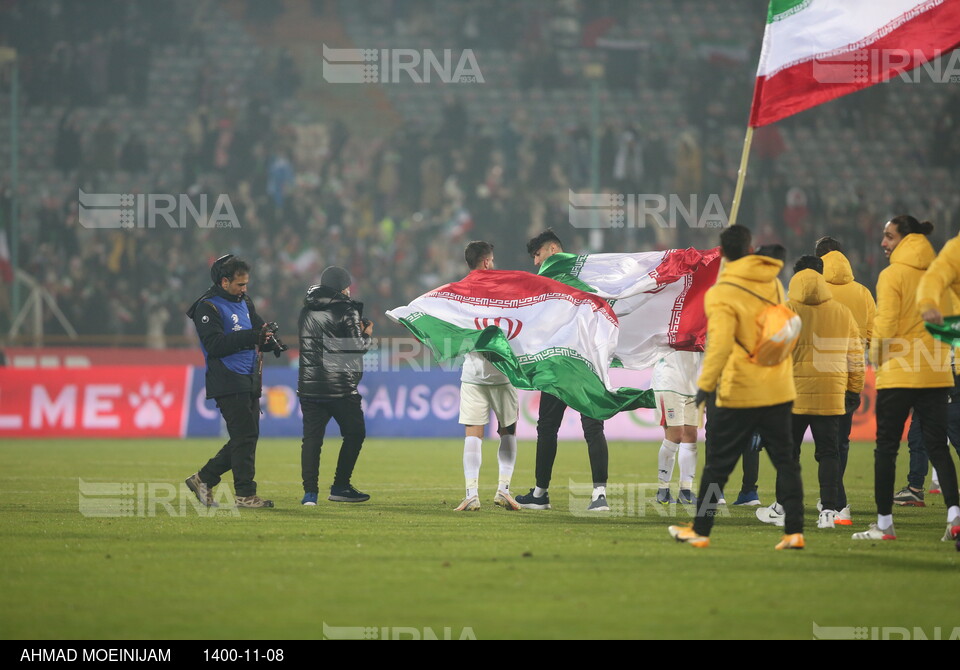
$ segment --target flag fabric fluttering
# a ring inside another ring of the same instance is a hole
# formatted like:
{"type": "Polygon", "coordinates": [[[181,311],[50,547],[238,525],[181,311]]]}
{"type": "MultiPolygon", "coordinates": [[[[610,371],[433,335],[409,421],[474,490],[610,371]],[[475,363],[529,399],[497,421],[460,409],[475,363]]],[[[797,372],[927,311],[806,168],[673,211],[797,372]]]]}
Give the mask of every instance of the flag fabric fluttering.
{"type": "Polygon", "coordinates": [[[609,418],[621,411],[654,407],[653,391],[611,386],[609,372],[620,331],[618,319],[605,299],[548,278],[518,271],[483,270],[472,272],[461,281],[448,284],[418,297],[409,304],[386,312],[388,317],[404,325],[429,348],[438,361],[445,361],[471,351],[482,352],[518,389],[546,391],[583,414],[601,420],[609,418]]]}
{"type": "Polygon", "coordinates": [[[924,65],[955,48],[960,42],[960,0],[771,0],[759,63],[749,125],[753,127],[763,126],[849,93],[880,83],[924,65]]]}
{"type": "Polygon", "coordinates": [[[658,359],[673,350],[703,351],[706,337],[706,319],[703,302],[706,291],[715,283],[721,262],[720,249],[700,250],[690,248],[653,252],[588,254],[582,255],[562,253],[548,257],[541,265],[540,274],[582,290],[594,293],[608,301],[620,322],[620,332],[615,351],[616,364],[628,369],[642,370],[655,364],[658,359]]]}

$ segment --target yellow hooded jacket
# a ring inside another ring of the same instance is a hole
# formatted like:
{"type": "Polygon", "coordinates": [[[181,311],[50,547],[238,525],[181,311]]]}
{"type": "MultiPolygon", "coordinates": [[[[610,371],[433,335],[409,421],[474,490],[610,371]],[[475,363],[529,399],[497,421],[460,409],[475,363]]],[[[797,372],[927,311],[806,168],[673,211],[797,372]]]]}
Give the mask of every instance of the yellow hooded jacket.
{"type": "Polygon", "coordinates": [[[877,389],[898,388],[936,388],[953,386],[949,346],[933,338],[924,327],[917,304],[917,290],[924,273],[934,260],[935,252],[925,235],[915,233],[904,236],[890,255],[890,265],[880,273],[877,286],[877,313],[871,345],[871,359],[877,367],[877,389]]]}
{"type": "Polygon", "coordinates": [[[876,303],[869,289],[861,284],[854,281],[854,277],[851,266],[848,260],[841,252],[831,251],[820,258],[824,264],[824,270],[823,274],[833,296],[834,300],[850,309],[859,328],[861,338],[865,344],[871,340],[876,312],[876,303]]]}
{"type": "Polygon", "coordinates": [[[783,265],[781,261],[762,255],[749,255],[737,260],[726,263],[715,285],[705,295],[705,309],[708,320],[707,342],[702,372],[697,387],[708,392],[717,391],[716,403],[719,407],[738,408],[766,407],[793,401],[796,395],[793,377],[793,360],[790,356],[776,366],[762,366],[748,361],[749,352],[755,347],[759,333],[757,317],[769,304],[742,289],[744,288],[774,303],[782,303],[786,295],[777,277],[783,265]]]}
{"type": "Polygon", "coordinates": [[[921,314],[931,308],[935,308],[945,315],[953,315],[960,305],[956,305],[956,295],[960,295],[960,237],[955,237],[946,244],[931,264],[919,283],[917,291],[917,299],[918,309],[921,314]]]}
{"type": "Polygon", "coordinates": [[[859,328],[850,310],[833,298],[824,276],[812,269],[806,269],[796,273],[790,281],[787,306],[801,317],[802,327],[793,356],[797,397],[793,407],[793,414],[812,415],[841,415],[845,413],[845,391],[861,393],[864,380],[864,366],[863,347],[859,328]]]}

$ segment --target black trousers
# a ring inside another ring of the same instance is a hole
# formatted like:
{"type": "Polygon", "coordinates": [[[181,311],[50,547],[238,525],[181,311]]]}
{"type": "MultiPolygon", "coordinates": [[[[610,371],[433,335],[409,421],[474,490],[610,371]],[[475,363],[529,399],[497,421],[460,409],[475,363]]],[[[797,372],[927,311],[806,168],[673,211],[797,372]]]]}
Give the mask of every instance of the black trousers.
{"type": "Polygon", "coordinates": [[[850,444],[849,439],[852,428],[853,416],[857,410],[854,410],[839,416],[838,441],[839,465],[837,503],[839,510],[847,506],[848,502],[843,481],[848,460],[849,448],[850,444]]]}
{"type": "Polygon", "coordinates": [[[804,433],[809,425],[815,444],[815,458],[818,464],[818,475],[821,503],[824,510],[840,511],[838,499],[840,461],[839,456],[839,427],[841,415],[830,416],[794,414],[792,418],[794,457],[799,461],[804,433]]]}
{"type": "MultiPolygon", "coordinates": [[[[556,397],[541,391],[537,427],[536,469],[536,486],[543,489],[549,488],[554,464],[557,452],[557,437],[567,404],[556,397]]],[[[608,447],[604,432],[603,422],[581,414],[581,423],[586,441],[594,486],[605,486],[608,478],[608,447]]]]}
{"type": "Polygon", "coordinates": [[[365,438],[365,422],[361,407],[361,398],[358,393],[342,398],[320,402],[301,399],[304,433],[301,450],[301,463],[303,486],[305,492],[319,492],[318,480],[319,476],[320,455],[326,428],[331,418],[338,423],[343,440],[338,459],[333,485],[338,487],[350,485],[351,478],[365,438]]]}
{"type": "Polygon", "coordinates": [[[957,483],[957,473],[947,445],[948,399],[948,388],[894,388],[890,389],[878,389],[876,410],[877,438],[875,453],[875,497],[878,515],[887,515],[892,513],[895,480],[896,460],[905,424],[911,408],[921,421],[923,441],[931,462],[937,469],[946,508],[960,504],[957,483]]]}
{"type": "Polygon", "coordinates": [[[760,455],[760,451],[753,448],[752,442],[742,454],[742,479],[740,493],[745,494],[757,491],[758,486],[760,455]]]}
{"type": "Polygon", "coordinates": [[[803,532],[802,501],[803,493],[799,461],[794,457],[792,438],[792,402],[771,406],[739,409],[710,406],[707,416],[707,433],[710,439],[706,449],[706,461],[701,480],[697,513],[693,527],[699,535],[709,536],[713,526],[717,500],[737,462],[751,443],[754,432],[759,432],[763,446],[777,471],[776,498],[785,509],[785,533],[790,534],[803,532]]]}
{"type": "Polygon", "coordinates": [[[223,474],[232,470],[236,497],[245,497],[255,495],[257,491],[255,479],[255,455],[259,432],[260,406],[259,398],[250,392],[216,397],[217,405],[225,421],[229,436],[229,440],[216,455],[207,462],[199,472],[200,479],[209,487],[217,486],[223,474]]]}

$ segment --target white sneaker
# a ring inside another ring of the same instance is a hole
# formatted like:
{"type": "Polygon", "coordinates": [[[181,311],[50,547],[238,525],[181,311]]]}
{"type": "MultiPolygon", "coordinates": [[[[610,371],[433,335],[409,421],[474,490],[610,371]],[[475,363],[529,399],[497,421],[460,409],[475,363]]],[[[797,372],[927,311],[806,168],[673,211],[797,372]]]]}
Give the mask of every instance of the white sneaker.
{"type": "Polygon", "coordinates": [[[493,500],[495,505],[511,511],[517,511],[521,509],[521,507],[509,492],[499,488],[493,500]]]}
{"type": "Polygon", "coordinates": [[[960,516],[951,520],[947,523],[945,535],[942,539],[943,542],[953,541],[960,538],[960,516]]]}
{"type": "Polygon", "coordinates": [[[845,525],[847,526],[852,525],[852,519],[850,506],[848,505],[838,512],[836,514],[834,521],[835,525],[845,525]]]}
{"type": "Polygon", "coordinates": [[[821,529],[833,529],[837,512],[833,510],[822,510],[819,515],[817,526],[821,529]]]}
{"type": "Polygon", "coordinates": [[[756,511],[756,516],[761,522],[771,524],[780,527],[784,527],[784,511],[781,505],[775,502],[769,507],[759,507],[756,511]]]}
{"type": "Polygon", "coordinates": [[[465,499],[456,507],[454,511],[479,511],[481,506],[478,496],[473,496],[465,499]]]}
{"type": "Polygon", "coordinates": [[[891,523],[890,527],[881,529],[876,523],[871,523],[867,531],[858,532],[852,534],[852,540],[895,540],[896,536],[894,527],[891,523]]]}

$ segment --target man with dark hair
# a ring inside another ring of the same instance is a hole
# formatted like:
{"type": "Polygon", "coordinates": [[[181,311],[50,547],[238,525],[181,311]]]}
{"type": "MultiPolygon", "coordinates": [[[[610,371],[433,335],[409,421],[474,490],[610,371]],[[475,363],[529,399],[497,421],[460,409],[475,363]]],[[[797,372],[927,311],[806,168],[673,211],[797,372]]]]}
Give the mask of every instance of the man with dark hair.
{"type": "MultiPolygon", "coordinates": [[[[839,462],[838,438],[839,418],[845,413],[845,393],[859,394],[863,386],[864,355],[858,327],[849,309],[834,300],[822,274],[823,261],[815,256],[806,255],[800,258],[794,266],[795,274],[790,283],[788,307],[800,316],[802,324],[798,341],[793,353],[793,375],[798,395],[792,409],[793,444],[794,456],[799,461],[804,434],[809,426],[814,440],[820,490],[821,507],[817,528],[833,530],[840,507],[838,502],[839,462]]],[[[783,508],[778,502],[771,506],[758,508],[756,515],[761,521],[778,525],[783,523],[783,508]]]]}
{"type": "Polygon", "coordinates": [[[547,229],[527,242],[527,253],[533,259],[536,266],[540,265],[544,259],[556,253],[560,253],[563,251],[561,241],[551,228],[547,229]]]}
{"type": "MultiPolygon", "coordinates": [[[[537,426],[536,485],[528,494],[517,496],[517,502],[526,509],[542,510],[551,508],[548,492],[557,451],[558,433],[567,405],[555,396],[541,391],[537,426]]],[[[581,414],[581,423],[587,444],[593,482],[592,499],[587,511],[609,511],[605,496],[605,490],[608,474],[608,448],[602,421],[581,414]]],[[[563,252],[562,244],[557,236],[550,228],[528,241],[527,251],[538,268],[550,256],[563,252]]]]}
{"type": "Polygon", "coordinates": [[[815,248],[815,255],[820,258],[833,251],[840,252],[842,255],[842,248],[840,244],[836,239],[829,236],[825,236],[816,241],[815,248]]]}
{"type": "Polygon", "coordinates": [[[320,456],[326,428],[332,417],[340,428],[343,440],[328,500],[339,502],[365,502],[371,497],[351,486],[351,478],[365,438],[365,423],[357,388],[363,373],[362,355],[371,347],[373,323],[362,317],[363,305],[350,297],[351,275],[346,269],[331,265],[322,272],[320,283],[308,288],[298,323],[300,346],[298,389],[303,417],[303,440],[301,450],[301,463],[304,494],[301,505],[314,507],[318,501],[320,456]]]}
{"type": "MultiPolygon", "coordinates": [[[[516,390],[505,376],[480,352],[470,352],[465,355],[461,378],[460,409],[459,421],[465,428],[463,463],[466,488],[466,495],[454,511],[480,511],[479,474],[482,461],[482,441],[491,411],[497,416],[500,441],[498,452],[499,477],[497,490],[493,501],[495,505],[514,512],[521,508],[509,490],[517,454],[516,425],[519,415],[519,404],[516,390]]],[[[493,245],[483,241],[471,241],[465,249],[464,258],[471,272],[482,272],[495,269],[493,245]]]]}
{"type": "Polygon", "coordinates": [[[796,262],[793,269],[795,275],[803,270],[809,269],[821,275],[823,274],[823,262],[819,257],[808,255],[803,255],[796,262]]]}
{"type": "Polygon", "coordinates": [[[800,464],[792,455],[791,408],[796,395],[792,372],[792,357],[774,365],[762,365],[751,360],[751,355],[760,337],[756,319],[769,305],[782,303],[784,294],[777,277],[784,263],[768,256],[752,254],[750,230],[739,224],[724,229],[719,238],[726,262],[716,284],[705,295],[705,309],[708,322],[707,345],[696,400],[699,406],[715,393],[715,402],[708,413],[706,459],[699,492],[697,513],[694,524],[669,526],[669,534],[677,540],[698,548],[708,548],[719,494],[741,455],[750,444],[757,431],[778,474],[778,491],[785,509],[785,534],[775,549],[800,549],[804,548],[800,464]]]}
{"type": "Polygon", "coordinates": [[[274,336],[275,328],[268,325],[257,313],[252,301],[246,292],[250,276],[250,264],[234,256],[228,255],[216,260],[211,269],[212,286],[192,304],[186,315],[194,321],[206,362],[206,397],[214,399],[225,421],[230,439],[199,471],[185,481],[202,503],[210,507],[217,506],[212,491],[225,472],[232,470],[233,474],[237,508],[271,508],[274,501],[259,498],[255,480],[255,455],[259,433],[260,399],[262,387],[262,352],[274,350],[277,346],[274,336]]]}
{"type": "MultiPolygon", "coordinates": [[[[823,262],[823,274],[834,300],[849,309],[858,326],[861,340],[865,350],[872,336],[876,309],[876,304],[870,290],[854,280],[851,264],[843,254],[841,244],[834,238],[827,236],[819,239],[816,244],[815,253],[823,262]]],[[[843,482],[849,451],[849,438],[852,427],[853,416],[860,405],[860,394],[851,392],[845,393],[845,412],[839,419],[839,451],[840,463],[837,500],[838,514],[835,523],[839,525],[853,525],[843,482]]]]}
{"type": "Polygon", "coordinates": [[[720,245],[724,258],[728,261],[736,261],[749,254],[753,253],[752,238],[750,231],[744,226],[735,224],[724,229],[720,235],[720,245]]]}

